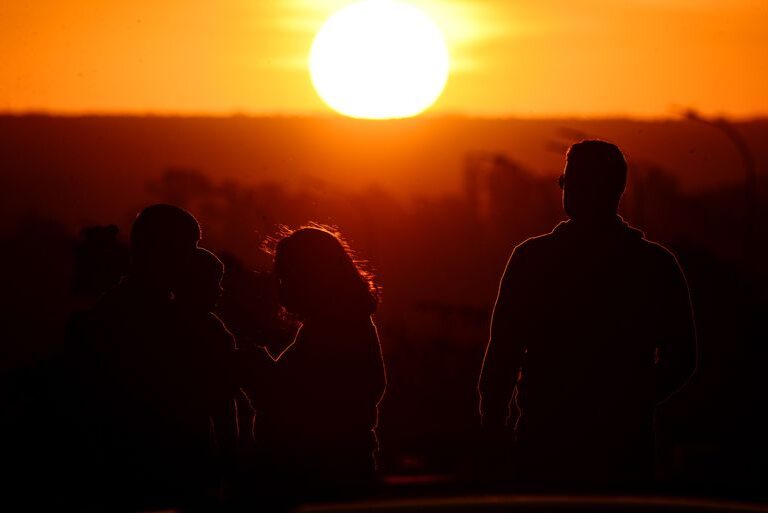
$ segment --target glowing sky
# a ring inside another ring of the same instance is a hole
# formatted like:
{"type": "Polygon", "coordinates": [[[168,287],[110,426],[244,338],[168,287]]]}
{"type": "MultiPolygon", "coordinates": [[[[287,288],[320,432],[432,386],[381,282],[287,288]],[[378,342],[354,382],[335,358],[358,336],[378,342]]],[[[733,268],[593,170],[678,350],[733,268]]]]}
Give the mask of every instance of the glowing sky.
{"type": "MultiPolygon", "coordinates": [[[[603,116],[607,115],[668,116],[678,106],[693,107],[705,113],[724,113],[737,116],[768,114],[768,0],[413,0],[442,27],[450,48],[453,70],[444,94],[429,112],[500,116],[603,116]]],[[[307,56],[313,37],[326,18],[350,0],[119,0],[104,2],[88,0],[0,1],[0,111],[104,112],[119,113],[309,114],[330,112],[313,90],[307,70],[307,56]]]]}

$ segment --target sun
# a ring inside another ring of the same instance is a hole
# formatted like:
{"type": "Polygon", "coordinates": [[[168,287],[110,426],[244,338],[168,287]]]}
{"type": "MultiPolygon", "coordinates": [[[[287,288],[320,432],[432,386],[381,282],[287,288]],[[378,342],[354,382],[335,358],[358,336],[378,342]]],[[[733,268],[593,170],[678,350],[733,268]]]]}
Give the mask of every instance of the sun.
{"type": "Polygon", "coordinates": [[[314,39],[310,53],[309,65],[312,82],[319,96],[334,110],[344,115],[357,118],[382,119],[411,117],[423,112],[435,102],[444,89],[449,74],[449,56],[441,31],[425,13],[413,5],[399,0],[364,0],[352,4],[338,11],[327,20],[314,39]]]}

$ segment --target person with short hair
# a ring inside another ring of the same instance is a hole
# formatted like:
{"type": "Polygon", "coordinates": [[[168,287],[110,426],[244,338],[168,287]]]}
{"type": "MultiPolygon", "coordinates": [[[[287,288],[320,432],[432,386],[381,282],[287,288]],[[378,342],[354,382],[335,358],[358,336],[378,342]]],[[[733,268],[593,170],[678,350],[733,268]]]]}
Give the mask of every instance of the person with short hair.
{"type": "Polygon", "coordinates": [[[518,444],[514,464],[518,477],[533,483],[587,483],[597,486],[626,486],[648,481],[653,471],[654,440],[653,419],[655,406],[683,386],[696,368],[696,339],[687,283],[673,253],[644,237],[643,233],[627,225],[616,213],[627,181],[627,163],[618,147],[605,141],[589,140],[572,145],[567,154],[565,170],[560,179],[564,209],[569,219],[557,225],[551,233],[529,239],[514,248],[501,281],[492,318],[492,325],[479,382],[481,419],[487,434],[500,440],[514,438],[518,444]]]}
{"type": "Polygon", "coordinates": [[[175,336],[168,340],[170,360],[166,362],[168,374],[167,386],[157,392],[165,394],[164,418],[171,432],[176,434],[171,448],[177,451],[176,459],[181,465],[188,488],[188,495],[200,502],[204,500],[201,492],[208,490],[217,491],[221,478],[230,471],[237,455],[239,432],[236,399],[240,392],[236,340],[215,312],[222,293],[222,281],[225,270],[224,265],[215,254],[199,246],[179,267],[173,289],[175,336]]]}
{"type": "Polygon", "coordinates": [[[175,436],[167,420],[166,402],[169,380],[173,379],[167,364],[175,355],[173,349],[177,334],[172,290],[177,283],[178,272],[196,250],[201,234],[198,222],[191,213],[177,206],[159,204],[146,207],[138,214],[131,227],[129,271],[115,288],[107,292],[92,309],[72,317],[68,327],[68,357],[73,385],[70,403],[70,417],[81,433],[83,482],[91,482],[92,493],[86,498],[108,508],[116,506],[143,509],[175,505],[186,490],[185,472],[173,449],[175,436]]]}

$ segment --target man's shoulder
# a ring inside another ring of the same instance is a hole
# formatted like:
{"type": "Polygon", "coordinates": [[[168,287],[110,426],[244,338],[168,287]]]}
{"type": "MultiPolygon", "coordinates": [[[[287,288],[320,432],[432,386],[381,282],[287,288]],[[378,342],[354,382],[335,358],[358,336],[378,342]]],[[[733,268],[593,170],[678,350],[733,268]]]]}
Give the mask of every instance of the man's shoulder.
{"type": "Polygon", "coordinates": [[[640,248],[641,247],[645,257],[658,265],[665,266],[672,266],[679,267],[678,261],[676,255],[669,249],[660,243],[648,239],[644,237],[638,240],[640,248]]]}
{"type": "Polygon", "coordinates": [[[535,236],[529,238],[516,245],[513,251],[513,254],[519,257],[525,255],[535,254],[552,250],[558,243],[558,237],[555,230],[548,233],[535,236]]]}
{"type": "MultiPolygon", "coordinates": [[[[583,244],[583,242],[571,236],[568,232],[566,222],[558,224],[551,232],[529,238],[518,244],[513,251],[513,257],[517,260],[535,260],[567,251],[575,244],[583,244]]],[[[659,243],[646,238],[639,230],[631,229],[631,233],[619,239],[625,250],[644,260],[659,266],[678,266],[677,258],[671,250],[659,243]]]]}

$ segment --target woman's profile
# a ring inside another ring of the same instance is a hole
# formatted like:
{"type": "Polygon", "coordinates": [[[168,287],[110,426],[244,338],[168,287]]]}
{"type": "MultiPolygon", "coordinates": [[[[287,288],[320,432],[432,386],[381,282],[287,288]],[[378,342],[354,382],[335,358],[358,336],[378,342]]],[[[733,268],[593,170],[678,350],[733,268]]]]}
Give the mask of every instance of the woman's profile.
{"type": "Polygon", "coordinates": [[[374,480],[378,404],[384,394],[386,378],[377,331],[371,317],[378,304],[376,289],[369,274],[354,260],[348,246],[328,228],[312,226],[297,230],[279,240],[274,251],[275,270],[279,283],[280,303],[302,323],[293,343],[278,356],[270,384],[271,393],[264,404],[260,427],[274,464],[288,480],[310,492],[330,492],[335,488],[371,484],[374,480]]]}

